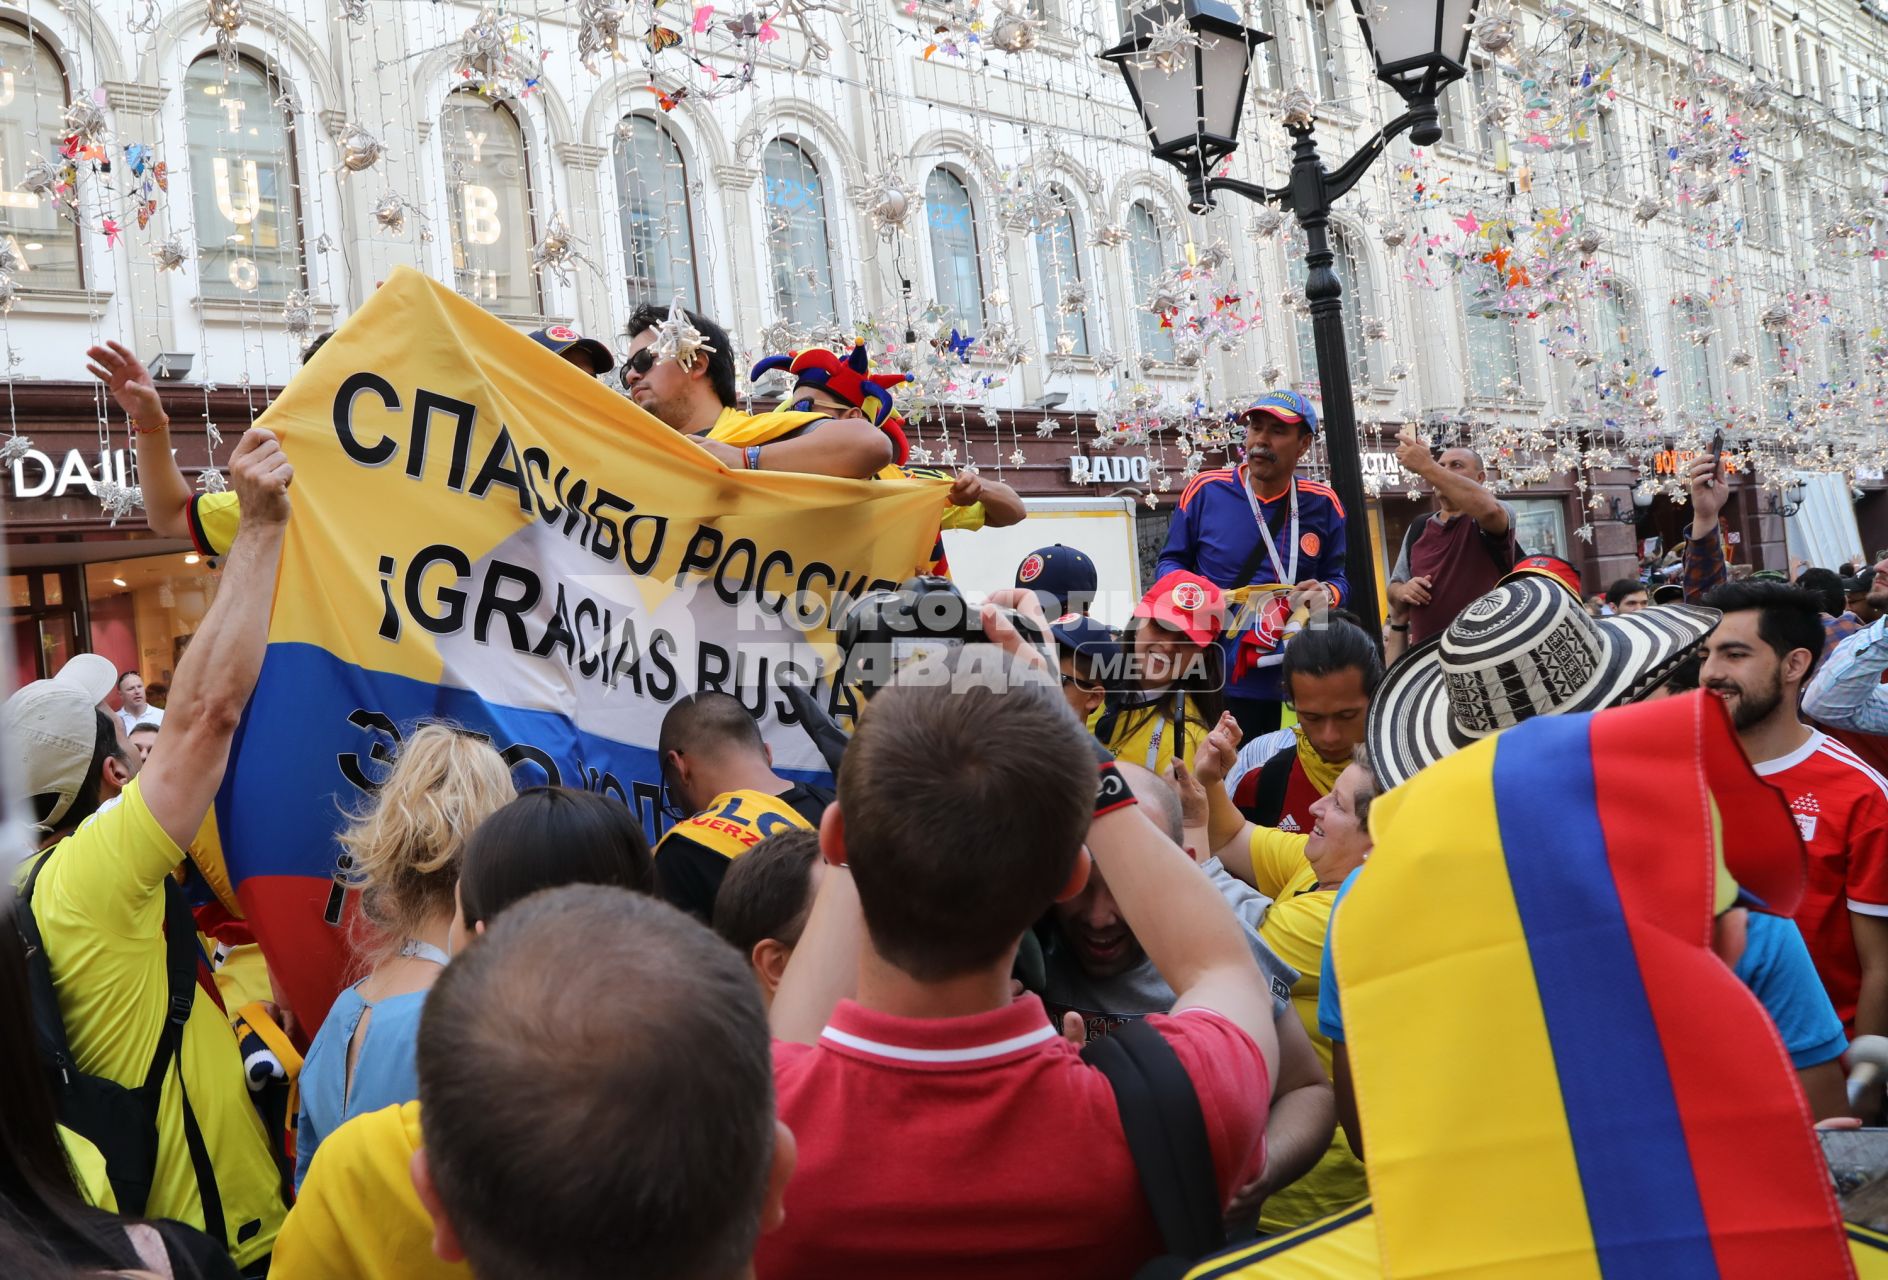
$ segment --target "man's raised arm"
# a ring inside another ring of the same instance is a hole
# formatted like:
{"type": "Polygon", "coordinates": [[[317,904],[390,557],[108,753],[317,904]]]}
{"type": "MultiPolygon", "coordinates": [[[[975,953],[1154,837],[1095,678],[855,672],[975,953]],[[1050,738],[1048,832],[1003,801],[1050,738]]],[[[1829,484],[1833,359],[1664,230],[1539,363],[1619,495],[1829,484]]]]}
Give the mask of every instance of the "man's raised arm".
{"type": "Polygon", "coordinates": [[[169,433],[169,419],[149,372],[133,351],[114,340],[87,349],[88,370],[108,386],[114,400],[130,418],[138,471],[147,521],[153,532],[169,538],[190,538],[189,508],[193,494],[175,460],[169,433]]]}
{"type": "Polygon", "coordinates": [[[216,597],[178,667],[172,686],[161,738],[140,775],[139,789],[154,818],[181,849],[194,840],[225,772],[231,740],[256,683],[265,650],[274,589],[290,506],[287,492],[294,472],[272,431],[251,428],[239,444],[231,460],[232,479],[245,511],[242,529],[224,563],[216,597]]]}

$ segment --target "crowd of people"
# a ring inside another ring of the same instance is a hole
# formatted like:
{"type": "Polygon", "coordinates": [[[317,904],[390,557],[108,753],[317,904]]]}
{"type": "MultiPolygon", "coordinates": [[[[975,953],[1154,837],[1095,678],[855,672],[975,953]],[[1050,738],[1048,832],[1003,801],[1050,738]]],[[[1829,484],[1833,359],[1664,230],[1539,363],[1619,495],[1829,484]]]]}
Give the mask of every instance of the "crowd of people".
{"type": "MultiPolygon", "coordinates": [[[[1629,991],[1662,1008],[1665,955],[1735,977],[1687,986],[1710,1050],[1776,1150],[1800,1151],[1817,1125],[1879,1121],[1882,1098],[1848,1091],[1841,1064],[1857,1036],[1888,1035],[1888,784],[1874,762],[1888,757],[1888,569],[1731,580],[1717,526],[1725,492],[1718,458],[1692,468],[1693,526],[1675,599],[1629,579],[1589,598],[1570,564],[1526,551],[1476,452],[1403,437],[1397,456],[1435,495],[1400,545],[1380,636],[1346,614],[1345,511],[1333,490],[1299,473],[1319,420],[1302,394],[1272,391],[1250,406],[1239,465],[1201,473],[1182,493],[1154,580],[1120,634],[1091,615],[1098,574],[1077,548],[1042,547],[975,614],[984,640],[871,692],[828,787],[783,773],[741,702],[708,690],[677,699],[659,729],[665,834],[655,843],[617,800],[561,787],[523,789],[487,738],[443,722],[410,727],[384,779],[337,838],[357,975],[313,1028],[280,1005],[211,858],[211,807],[262,661],[295,472],[272,433],[252,428],[234,452],[228,493],[192,494],[170,456],[161,401],[138,359],[116,344],[92,350],[93,368],[133,420],[151,525],[222,557],[220,589],[158,706],[140,677],[85,654],[8,698],[3,719],[35,845],[0,943],[0,1253],[9,1275],[384,1277],[1092,1276],[1442,1274],[1413,1264],[1412,1178],[1443,1198],[1478,1165],[1450,1144],[1552,1163],[1534,1124],[1495,1132],[1435,1044],[1525,1078],[1500,983],[1534,983],[1550,1035],[1568,998],[1596,1088],[1633,1090],[1679,1051],[1645,1030],[1629,991]],[[1569,913],[1620,911],[1640,950],[1611,951],[1573,996],[1551,988],[1566,947],[1604,949],[1592,928],[1570,942],[1528,904],[1552,880],[1569,913]],[[1547,721],[1579,733],[1592,758],[1548,787],[1529,784],[1547,721]],[[1475,929],[1442,925],[1518,920],[1520,961],[1475,967],[1475,929]],[[1605,802],[1622,770],[1649,789],[1627,828],[1605,802]],[[1506,908],[1479,906],[1494,868],[1518,887],[1506,908]],[[1575,854],[1616,869],[1565,887],[1575,854]],[[1323,1248],[1331,1270],[1288,1269],[1323,1248]]],[[[888,378],[827,351],[778,357],[795,386],[777,413],[742,412],[726,333],[693,314],[702,354],[677,359],[653,310],[635,321],[622,383],[633,401],[732,469],[908,474],[888,378]]],[[[1659,1176],[1713,1175],[1746,1118],[1727,1105],[1692,1119],[1691,1148],[1659,1176]]],[[[953,479],[947,527],[1022,520],[1014,491],[969,472],[953,479]]],[[[1431,1246],[1481,1274],[1530,1275],[1529,1254],[1492,1255],[1461,1213],[1431,1246]]],[[[1800,1162],[1765,1156],[1734,1172],[1752,1195],[1814,1206],[1800,1162]]],[[[532,336],[594,377],[614,369],[605,346],[560,328],[532,336]]],[[[1770,1230],[1808,1259],[1848,1247],[1829,1208],[1830,1240],[1780,1212],[1770,1230]]],[[[1659,1209],[1635,1229],[1664,1244],[1723,1227],[1659,1209]]]]}

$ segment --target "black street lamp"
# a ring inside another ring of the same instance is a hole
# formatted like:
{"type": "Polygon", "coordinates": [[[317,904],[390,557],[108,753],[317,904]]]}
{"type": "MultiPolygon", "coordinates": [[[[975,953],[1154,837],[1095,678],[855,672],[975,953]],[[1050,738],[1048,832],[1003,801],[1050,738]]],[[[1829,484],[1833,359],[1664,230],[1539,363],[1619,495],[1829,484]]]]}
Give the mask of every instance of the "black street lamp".
{"type": "Polygon", "coordinates": [[[1327,230],[1332,203],[1353,187],[1393,137],[1407,131],[1417,145],[1431,145],[1441,138],[1436,95],[1466,73],[1467,45],[1477,0],[1352,0],[1380,79],[1398,92],[1409,109],[1375,134],[1336,171],[1325,170],[1314,136],[1314,104],[1305,94],[1288,95],[1284,123],[1294,142],[1289,183],[1276,189],[1210,174],[1235,149],[1253,50],[1273,36],[1240,23],[1236,12],[1220,0],[1163,0],[1137,13],[1127,38],[1100,56],[1118,65],[1151,139],[1154,155],[1178,167],[1187,178],[1191,209],[1201,214],[1213,207],[1215,191],[1227,191],[1292,211],[1307,236],[1307,283],[1332,482],[1347,515],[1348,607],[1377,633],[1376,566],[1372,552],[1342,314],[1341,289],[1327,230]]]}

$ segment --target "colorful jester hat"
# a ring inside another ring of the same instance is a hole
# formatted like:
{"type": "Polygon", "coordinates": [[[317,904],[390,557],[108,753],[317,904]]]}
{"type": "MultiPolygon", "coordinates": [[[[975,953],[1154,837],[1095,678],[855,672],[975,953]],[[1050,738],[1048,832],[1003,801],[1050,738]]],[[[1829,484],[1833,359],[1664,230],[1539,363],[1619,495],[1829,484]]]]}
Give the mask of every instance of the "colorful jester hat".
{"type": "Polygon", "coordinates": [[[900,373],[874,375],[870,372],[864,343],[859,343],[843,361],[830,349],[819,348],[763,358],[751,371],[750,380],[757,381],[771,371],[785,369],[796,377],[795,387],[816,387],[863,411],[872,422],[886,433],[895,446],[895,461],[903,465],[910,452],[901,419],[894,411],[890,387],[908,378],[900,373]]]}

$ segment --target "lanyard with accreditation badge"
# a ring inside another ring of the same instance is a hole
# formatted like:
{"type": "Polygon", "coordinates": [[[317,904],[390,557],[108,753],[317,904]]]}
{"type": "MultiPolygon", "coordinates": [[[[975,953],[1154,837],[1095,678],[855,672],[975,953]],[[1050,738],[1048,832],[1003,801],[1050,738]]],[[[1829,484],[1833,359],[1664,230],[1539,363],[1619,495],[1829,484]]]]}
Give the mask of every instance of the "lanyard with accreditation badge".
{"type": "Polygon", "coordinates": [[[1259,503],[1252,489],[1248,462],[1246,474],[1242,475],[1241,487],[1247,499],[1279,585],[1287,589],[1296,585],[1299,544],[1299,515],[1298,492],[1295,475],[1289,482],[1289,510],[1286,533],[1289,549],[1289,563],[1281,563],[1279,552],[1259,503]]]}

